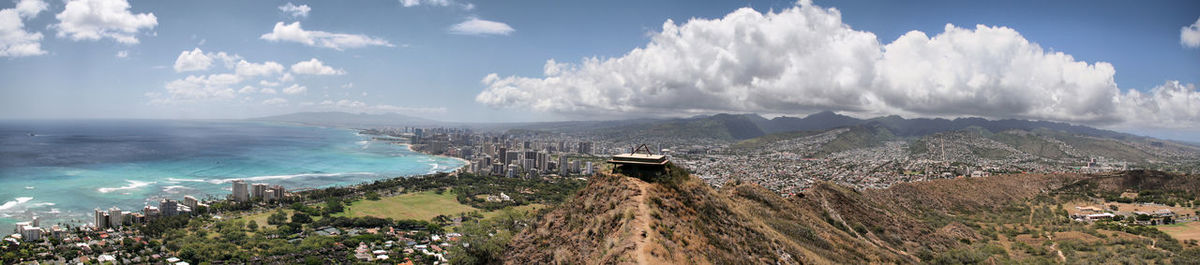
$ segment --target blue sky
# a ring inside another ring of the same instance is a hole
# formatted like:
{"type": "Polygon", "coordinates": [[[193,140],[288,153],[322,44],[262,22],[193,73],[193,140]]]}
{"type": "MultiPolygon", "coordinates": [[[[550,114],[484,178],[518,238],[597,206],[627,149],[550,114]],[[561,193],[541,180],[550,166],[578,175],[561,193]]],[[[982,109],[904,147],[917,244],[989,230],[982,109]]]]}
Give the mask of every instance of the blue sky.
{"type": "MultiPolygon", "coordinates": [[[[818,1],[814,3],[785,1],[372,1],[160,1],[88,0],[48,1],[25,0],[25,10],[12,0],[0,3],[26,34],[42,34],[32,40],[41,50],[0,57],[0,118],[244,118],[304,111],[398,112],[450,121],[530,121],[625,118],[638,115],[679,116],[719,112],[751,112],[779,115],[802,115],[824,109],[862,116],[889,114],[936,117],[974,116],[1054,120],[1132,131],[1147,127],[1129,118],[1139,115],[1158,115],[1146,133],[1161,135],[1191,133],[1200,123],[1200,101],[1192,84],[1200,83],[1200,50],[1183,43],[1181,29],[1200,20],[1200,3],[1193,1],[1154,1],[1139,3],[1108,1],[878,1],[818,1]],[[696,75],[656,76],[671,82],[639,81],[642,77],[656,77],[647,61],[667,66],[714,52],[680,50],[681,47],[719,47],[726,61],[698,59],[693,63],[712,63],[696,75]],[[847,34],[864,47],[840,64],[806,54],[806,46],[837,55],[842,44],[825,45],[821,34],[847,34]],[[740,30],[807,40],[790,47],[758,47],[719,35],[744,36],[740,30]],[[948,23],[961,30],[958,39],[894,48],[887,46],[914,29],[934,39],[946,32],[948,23]],[[223,52],[233,65],[243,60],[265,72],[218,84],[197,82],[216,75],[235,76],[236,66],[227,67],[217,54],[223,52]],[[99,11],[66,13],[69,3],[98,6],[128,3],[129,9],[108,9],[131,20],[95,21],[99,11]],[[185,72],[177,68],[182,53],[197,50],[211,60],[210,66],[185,72]],[[316,41],[310,45],[284,37],[264,36],[295,22],[316,41]],[[932,65],[930,71],[911,75],[951,77],[929,80],[888,73],[885,69],[932,65]],[[1016,62],[1044,65],[1046,71],[1064,71],[1065,75],[1024,77],[1016,62]],[[962,63],[918,57],[947,46],[961,54],[962,63]],[[793,60],[780,64],[744,54],[771,48],[793,60]],[[988,95],[1010,93],[1037,94],[1044,90],[1055,102],[988,95]],[[808,28],[788,21],[832,19],[841,21],[826,28],[808,28]],[[328,45],[320,44],[319,32],[358,39],[328,45]],[[635,49],[687,56],[640,57],[630,53],[635,49]],[[956,64],[979,66],[974,72],[942,73],[956,64]],[[840,69],[830,81],[805,69],[840,69]],[[738,74],[715,80],[705,69],[725,69],[738,74]],[[643,99],[613,96],[630,91],[662,96],[643,99]],[[315,59],[323,66],[299,71],[293,65],[315,59]],[[995,83],[961,90],[972,78],[995,83]],[[999,46],[976,40],[1015,40],[1014,46],[999,46]],[[1038,79],[1015,88],[1003,79],[1038,79]],[[287,4],[308,9],[305,15],[282,10],[287,4]],[[860,95],[867,97],[835,98],[819,91],[860,95]],[[679,32],[664,33],[664,23],[670,19],[679,32]],[[564,68],[551,74],[546,60],[552,60],[564,68]],[[32,16],[28,10],[38,2],[46,7],[32,16]],[[928,91],[913,90],[925,86],[945,86],[928,91]],[[713,83],[731,80],[725,87],[713,88],[713,83]],[[861,94],[852,87],[875,87],[861,94]],[[999,53],[970,54],[974,51],[1008,51],[999,53]],[[627,81],[615,85],[604,82],[610,79],[627,81]],[[1093,110],[1082,106],[1102,102],[1093,110]],[[930,103],[933,97],[950,103],[930,103]]],[[[0,30],[13,30],[0,14],[0,30]]]]}

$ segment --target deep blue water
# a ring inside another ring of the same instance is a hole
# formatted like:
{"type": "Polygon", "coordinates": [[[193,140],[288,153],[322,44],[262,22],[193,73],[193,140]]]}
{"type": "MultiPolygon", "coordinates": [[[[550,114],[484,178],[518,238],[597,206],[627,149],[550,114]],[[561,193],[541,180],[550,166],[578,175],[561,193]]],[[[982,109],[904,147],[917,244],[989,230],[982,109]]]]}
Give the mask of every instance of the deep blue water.
{"type": "Polygon", "coordinates": [[[92,209],[114,207],[135,211],[162,198],[182,199],[184,195],[223,198],[230,192],[229,180],[244,179],[252,183],[280,184],[289,189],[314,188],[361,183],[378,179],[453,170],[463,164],[458,160],[415,153],[405,146],[376,141],[348,129],[330,128],[235,121],[92,120],[59,121],[0,121],[0,229],[38,215],[45,225],[57,223],[83,224],[89,222],[92,209]]]}

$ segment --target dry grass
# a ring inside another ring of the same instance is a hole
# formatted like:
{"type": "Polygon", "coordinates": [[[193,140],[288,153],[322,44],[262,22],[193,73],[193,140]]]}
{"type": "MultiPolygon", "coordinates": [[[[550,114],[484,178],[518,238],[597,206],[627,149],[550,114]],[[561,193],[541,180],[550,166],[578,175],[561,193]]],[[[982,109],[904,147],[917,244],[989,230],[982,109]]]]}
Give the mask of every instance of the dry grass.
{"type": "Polygon", "coordinates": [[[1182,241],[1191,239],[1192,240],[1200,240],[1200,222],[1190,222],[1186,223],[1157,226],[1159,230],[1166,233],[1177,240],[1182,241]]]}

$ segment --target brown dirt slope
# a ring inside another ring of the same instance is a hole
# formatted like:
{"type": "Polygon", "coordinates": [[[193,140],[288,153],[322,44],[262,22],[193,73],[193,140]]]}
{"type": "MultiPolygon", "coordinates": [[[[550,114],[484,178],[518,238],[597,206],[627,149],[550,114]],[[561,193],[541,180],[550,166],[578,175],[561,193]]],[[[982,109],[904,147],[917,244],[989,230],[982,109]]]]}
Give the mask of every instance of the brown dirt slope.
{"type": "Polygon", "coordinates": [[[694,177],[673,183],[648,183],[639,179],[615,175],[598,176],[574,198],[542,217],[529,228],[514,238],[507,255],[509,264],[759,264],[767,263],[782,264],[907,263],[915,262],[911,257],[861,238],[848,229],[839,229],[820,216],[824,209],[797,204],[756,185],[733,184],[719,192],[694,177]]]}
{"type": "Polygon", "coordinates": [[[753,184],[730,183],[717,190],[690,175],[674,181],[650,182],[619,175],[599,175],[572,199],[550,211],[514,238],[506,255],[508,264],[902,264],[920,263],[917,252],[944,252],[981,239],[977,226],[959,223],[949,216],[989,211],[1013,205],[1085,178],[1080,175],[1011,175],[974,179],[952,179],[895,185],[889,189],[858,191],[831,183],[819,183],[802,195],[786,198],[753,184]]]}

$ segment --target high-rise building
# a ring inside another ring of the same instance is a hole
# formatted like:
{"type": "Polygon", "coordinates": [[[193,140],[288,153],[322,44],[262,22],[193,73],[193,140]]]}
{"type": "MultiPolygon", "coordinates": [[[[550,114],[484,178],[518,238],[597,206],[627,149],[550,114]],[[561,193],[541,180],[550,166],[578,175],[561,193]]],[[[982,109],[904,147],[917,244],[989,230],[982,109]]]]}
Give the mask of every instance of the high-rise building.
{"type": "MultiPolygon", "coordinates": [[[[233,200],[240,202],[244,202],[249,201],[250,197],[247,184],[242,180],[233,180],[232,183],[232,196],[233,200]]],[[[167,209],[162,209],[165,211],[167,209]]]]}
{"type": "Polygon", "coordinates": [[[264,183],[254,183],[256,184],[252,184],[252,194],[253,198],[255,198],[266,201],[263,199],[265,192],[268,188],[268,185],[264,183]]]}
{"type": "Polygon", "coordinates": [[[42,241],[42,229],[38,227],[34,226],[23,226],[20,232],[23,241],[30,242],[42,241]]]}
{"type": "Polygon", "coordinates": [[[115,228],[119,228],[123,223],[123,216],[121,211],[118,207],[114,207],[110,208],[108,212],[108,216],[109,220],[108,222],[109,226],[115,228]]]}
{"type": "Polygon", "coordinates": [[[267,189],[264,193],[263,201],[272,201],[276,200],[277,196],[275,194],[275,190],[271,189],[267,189]]]}
{"type": "Polygon", "coordinates": [[[143,208],[143,213],[148,221],[151,220],[156,219],[161,216],[161,212],[160,211],[156,206],[148,205],[143,208]]]}
{"type": "Polygon", "coordinates": [[[95,217],[94,215],[95,229],[103,229],[108,227],[108,213],[96,207],[94,210],[95,217]]]}
{"type": "Polygon", "coordinates": [[[548,168],[549,156],[547,153],[543,152],[537,152],[536,155],[536,168],[543,171],[545,173],[548,168]]]}
{"type": "Polygon", "coordinates": [[[506,157],[504,161],[504,163],[508,165],[512,165],[520,161],[521,161],[521,152],[517,151],[508,151],[506,157]]]}
{"type": "Polygon", "coordinates": [[[578,153],[587,154],[591,154],[592,152],[593,143],[591,142],[580,142],[578,145],[578,153]]]}
{"type": "Polygon", "coordinates": [[[560,155],[558,160],[557,167],[560,176],[567,176],[568,174],[568,163],[567,156],[565,155],[560,155]]]}
{"type": "Polygon", "coordinates": [[[187,206],[195,212],[199,205],[199,202],[195,197],[191,196],[184,196],[183,205],[187,206]]]}
{"type": "Polygon", "coordinates": [[[160,201],[159,208],[161,212],[161,215],[165,217],[174,216],[178,214],[178,202],[170,199],[164,199],[160,201]]]}
{"type": "Polygon", "coordinates": [[[274,191],[274,200],[280,200],[285,198],[286,196],[286,191],[284,187],[280,185],[275,185],[270,188],[270,189],[274,191]]]}

